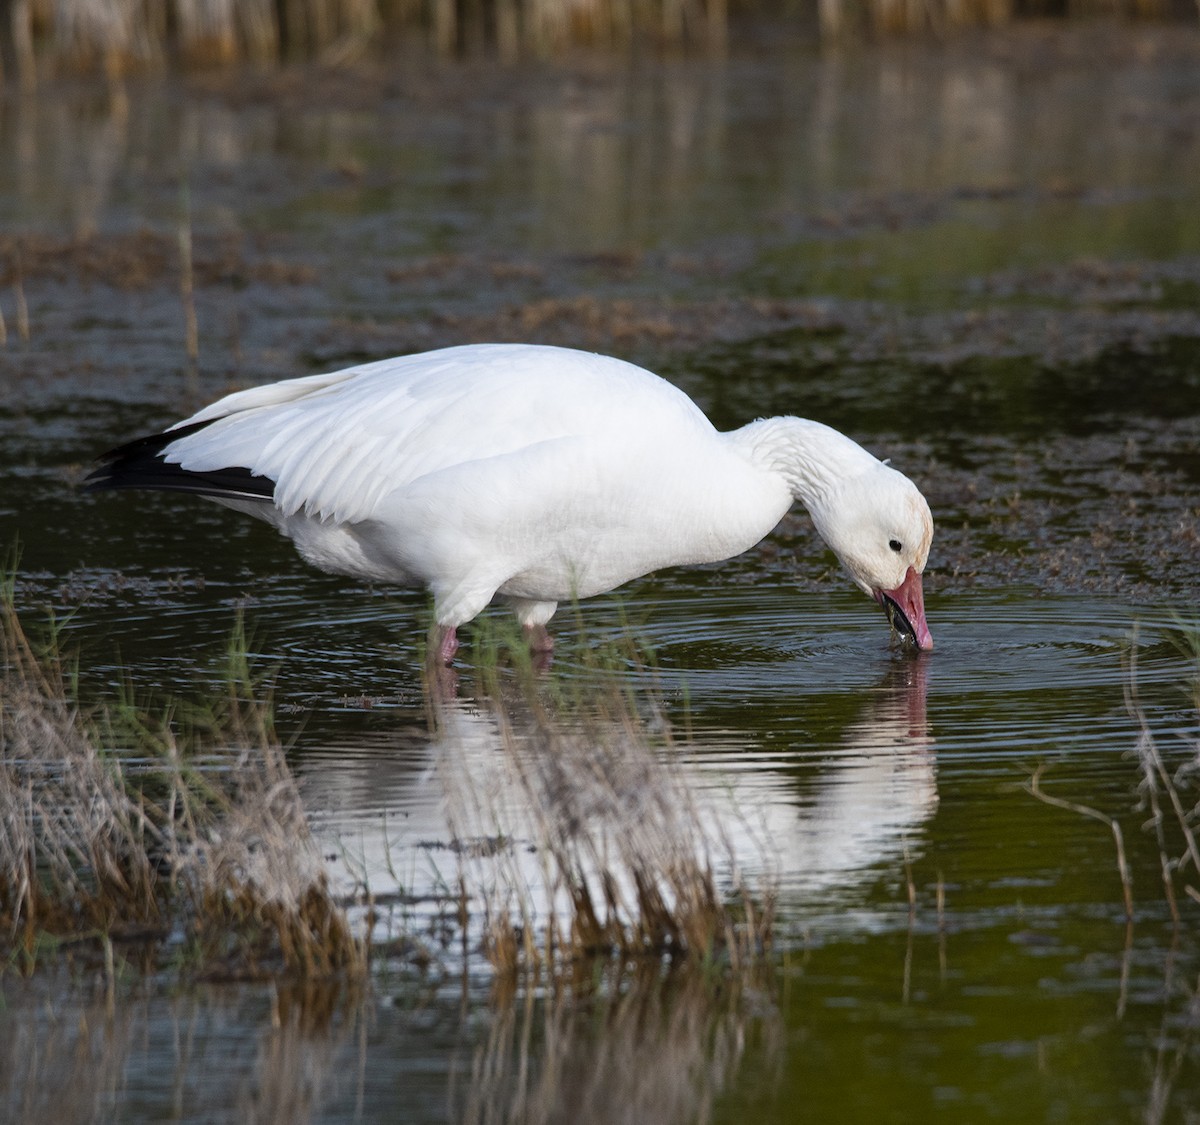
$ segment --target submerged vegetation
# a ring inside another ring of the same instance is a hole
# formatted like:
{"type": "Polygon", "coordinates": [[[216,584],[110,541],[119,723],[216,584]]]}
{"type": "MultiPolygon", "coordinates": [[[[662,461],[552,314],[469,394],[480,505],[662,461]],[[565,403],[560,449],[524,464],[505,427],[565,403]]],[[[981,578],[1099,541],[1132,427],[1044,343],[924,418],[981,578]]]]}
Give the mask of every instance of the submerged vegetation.
{"type": "MultiPolygon", "coordinates": [[[[1138,679],[1138,634],[1136,629],[1127,650],[1126,708],[1138,727],[1136,741],[1128,754],[1136,764],[1135,810],[1139,818],[1140,835],[1127,838],[1119,812],[1112,813],[1047,792],[1043,784],[1045,764],[1036,769],[1026,786],[1031,795],[1046,804],[1104,823],[1111,833],[1126,922],[1131,928],[1137,917],[1130,852],[1142,838],[1154,839],[1163,898],[1175,929],[1182,924],[1181,905],[1189,900],[1200,905],[1200,742],[1193,730],[1186,743],[1187,755],[1180,762],[1177,746],[1167,750],[1153,731],[1140,697],[1138,679]]],[[[1180,622],[1165,632],[1165,640],[1182,653],[1192,671],[1186,688],[1193,713],[1200,718],[1200,625],[1180,622]]]]}
{"type": "Polygon", "coordinates": [[[364,973],[368,951],[330,892],[296,782],[272,730],[268,706],[252,697],[243,666],[231,666],[227,694],[191,723],[192,736],[181,737],[170,713],[158,718],[127,703],[88,716],[74,700],[69,671],[55,648],[37,651],[8,596],[0,597],[0,817],[6,828],[0,840],[0,950],[18,968],[33,968],[47,948],[87,945],[101,949],[111,974],[114,942],[152,946],[202,975],[241,976],[280,972],[309,977],[364,973]]]}
{"type": "Polygon", "coordinates": [[[542,691],[528,674],[516,701],[504,702],[504,688],[490,663],[484,665],[482,705],[444,702],[435,710],[448,815],[458,846],[463,883],[476,888],[484,915],[483,952],[502,974],[557,977],[575,972],[591,958],[663,958],[694,965],[727,964],[737,969],[762,965],[771,948],[776,892],[773,876],[752,883],[739,872],[735,850],[720,819],[706,813],[673,764],[680,752],[653,691],[636,691],[629,680],[652,664],[625,626],[624,637],[612,644],[581,642],[589,686],[585,697],[574,698],[552,679],[542,691]],[[497,749],[485,775],[468,768],[462,756],[472,739],[463,728],[480,727],[497,749]]]}
{"type": "MultiPolygon", "coordinates": [[[[54,636],[41,646],[21,624],[10,583],[0,593],[0,956],[43,994],[81,985],[80,1018],[58,1019],[61,1003],[41,1005],[7,1037],[0,1067],[10,1077],[0,1108],[20,1119],[103,1116],[144,1050],[142,1027],[163,972],[209,982],[270,980],[271,1023],[240,1079],[231,1071],[229,1099],[260,1117],[299,1119],[338,1096],[345,1054],[366,1051],[369,998],[388,988],[387,959],[416,942],[371,943],[380,922],[369,886],[347,897],[333,888],[301,792],[274,728],[270,696],[252,670],[240,621],[230,642],[220,693],[203,707],[150,709],[125,697],[103,708],[82,709],[73,673],[54,636]]],[[[586,693],[533,671],[523,653],[481,633],[473,701],[431,691],[437,771],[449,790],[450,846],[459,858],[459,879],[446,887],[439,917],[461,936],[463,988],[486,960],[494,975],[487,1029],[448,1091],[457,1121],[556,1121],[583,1089],[591,1105],[661,1121],[705,1120],[752,1046],[770,1060],[778,1056],[777,1020],[769,1000],[774,891],[726,874],[733,849],[710,826],[668,760],[677,750],[650,691],[636,690],[629,664],[641,655],[628,639],[583,649],[590,673],[586,693]],[[466,752],[481,740],[496,769],[477,773],[466,752]],[[608,1029],[609,1050],[593,1049],[597,1019],[608,1029]],[[546,1057],[530,1058],[530,1035],[545,1044],[546,1057]]],[[[155,1016],[186,1054],[192,1035],[178,1032],[198,997],[189,989],[155,1016]]]]}
{"type": "MultiPolygon", "coordinates": [[[[27,971],[50,949],[94,949],[113,972],[114,946],[138,946],[154,962],[172,961],[192,975],[208,977],[362,978],[367,971],[374,919],[369,885],[344,898],[333,891],[300,789],[274,729],[270,699],[252,673],[240,621],[229,646],[222,693],[202,707],[175,704],[156,713],[127,699],[87,712],[78,705],[73,676],[54,641],[37,647],[16,612],[10,584],[0,598],[0,819],[0,953],[27,971]]],[[[507,978],[568,981],[593,962],[647,958],[650,964],[758,966],[770,949],[774,893],[770,885],[753,891],[734,871],[733,849],[711,828],[669,763],[669,732],[660,715],[638,716],[639,699],[615,671],[627,653],[610,650],[608,670],[596,665],[586,701],[566,699],[552,678],[538,681],[530,668],[501,673],[502,648],[479,644],[481,704],[433,695],[437,747],[460,876],[444,903],[469,941],[507,978]],[[479,777],[461,755],[482,736],[496,770],[479,777]],[[524,858],[536,855],[533,878],[524,858]]]]}
{"type": "MultiPolygon", "coordinates": [[[[1200,740],[1192,739],[1190,759],[1177,768],[1169,768],[1163,752],[1153,733],[1138,693],[1136,651],[1134,646],[1131,651],[1126,703],[1138,726],[1138,740],[1134,751],[1139,773],[1139,811],[1148,816],[1145,827],[1153,834],[1158,854],[1163,890],[1174,924],[1180,925],[1180,893],[1200,904],[1200,841],[1197,837],[1197,825],[1200,820],[1200,795],[1197,791],[1197,781],[1200,776],[1200,740]]],[[[1189,694],[1196,714],[1200,716],[1200,626],[1179,624],[1168,636],[1186,656],[1194,672],[1189,694]]]]}
{"type": "Polygon", "coordinates": [[[1196,15],[1194,5],[1181,0],[1022,0],[779,0],[767,4],[741,0],[400,0],[124,0],[14,0],[0,29],[1,58],[28,84],[43,69],[103,68],[111,77],[129,69],[179,61],[193,66],[309,60],[341,66],[390,48],[410,47],[447,56],[488,51],[505,58],[557,54],[576,46],[625,47],[635,41],[722,49],[741,20],[771,18],[830,40],[866,34],[926,31],[941,33],[954,28],[1004,25],[1026,16],[1130,16],[1157,19],[1196,15]]]}

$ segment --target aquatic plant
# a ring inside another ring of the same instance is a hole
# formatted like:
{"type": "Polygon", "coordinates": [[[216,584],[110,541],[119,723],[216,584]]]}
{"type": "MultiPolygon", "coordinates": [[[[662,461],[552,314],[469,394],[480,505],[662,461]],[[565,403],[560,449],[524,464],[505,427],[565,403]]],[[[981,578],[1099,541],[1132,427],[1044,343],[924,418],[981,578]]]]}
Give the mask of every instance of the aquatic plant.
{"type": "MultiPolygon", "coordinates": [[[[155,708],[125,692],[85,713],[53,628],[44,644],[34,643],[17,613],[11,581],[0,592],[0,815],[8,829],[0,839],[0,954],[26,969],[63,942],[103,954],[111,978],[115,945],[138,943],[196,976],[281,975],[360,978],[368,968],[371,916],[355,921],[330,885],[298,786],[275,731],[270,692],[253,670],[240,620],[233,631],[216,692],[202,703],[178,701],[155,708]]],[[[653,684],[652,662],[627,621],[606,642],[579,639],[572,676],[537,676],[523,643],[477,630],[476,703],[447,694],[447,684],[433,684],[435,738],[462,873],[446,887],[461,932],[481,935],[482,951],[501,975],[544,974],[563,979],[614,957],[740,969],[763,964],[771,946],[775,891],[769,877],[755,887],[739,873],[723,825],[707,815],[672,763],[680,753],[653,684]],[[480,775],[461,760],[466,746],[483,738],[492,772],[480,775]]]]}
{"type": "MultiPolygon", "coordinates": [[[[1137,635],[1129,649],[1126,706],[1139,725],[1135,754],[1140,777],[1138,788],[1140,810],[1150,814],[1144,827],[1154,835],[1165,897],[1175,924],[1180,924],[1179,892],[1200,904],[1200,845],[1196,827],[1200,820],[1200,797],[1196,792],[1196,779],[1200,769],[1200,742],[1193,742],[1193,759],[1174,769],[1168,769],[1166,758],[1153,735],[1139,697],[1137,677],[1137,635]]],[[[1167,637],[1189,660],[1194,675],[1188,687],[1194,709],[1200,717],[1200,624],[1179,622],[1167,632],[1167,637]]]]}
{"type": "Polygon", "coordinates": [[[100,948],[111,980],[114,942],[149,943],[196,975],[362,975],[368,952],[329,889],[297,785],[273,731],[269,701],[255,692],[240,628],[230,644],[225,694],[181,723],[177,707],[154,712],[125,699],[86,715],[74,700],[73,679],[54,639],[35,646],[16,611],[11,580],[0,587],[0,823],[0,954],[22,968],[34,967],[43,951],[66,943],[100,948]]]}
{"type": "MultiPolygon", "coordinates": [[[[1200,818],[1200,794],[1197,790],[1197,778],[1200,774],[1200,742],[1193,741],[1191,759],[1172,766],[1155,736],[1141,701],[1138,683],[1138,632],[1135,628],[1126,651],[1125,705],[1137,725],[1137,738],[1130,754],[1136,764],[1135,805],[1143,835],[1153,835],[1164,897],[1175,927],[1181,925],[1181,897],[1200,904],[1200,836],[1196,833],[1200,818]]],[[[1130,850],[1119,818],[1088,805],[1046,792],[1041,782],[1046,770],[1045,763],[1033,772],[1025,788],[1042,802],[1104,823],[1113,835],[1116,866],[1121,885],[1126,922],[1131,926],[1136,918],[1130,850]]],[[[1193,676],[1187,687],[1193,706],[1200,717],[1200,625],[1180,621],[1165,631],[1165,638],[1183,653],[1193,667],[1193,676]]]]}
{"type": "MultiPolygon", "coordinates": [[[[576,638],[577,660],[586,666],[586,677],[537,680],[520,668],[506,682],[488,660],[477,666],[474,700],[435,698],[433,710],[451,828],[457,838],[464,888],[484,914],[483,952],[501,975],[545,975],[555,982],[590,973],[596,959],[663,958],[694,965],[728,964],[737,970],[763,963],[771,946],[776,892],[773,875],[752,882],[739,871],[725,826],[706,815],[673,763],[685,749],[675,742],[644,654],[626,627],[612,642],[576,638]],[[461,749],[482,736],[494,746],[487,772],[462,768],[461,749]],[[586,680],[586,694],[574,689],[586,680]]],[[[506,646],[521,661],[521,644],[506,646]]]]}

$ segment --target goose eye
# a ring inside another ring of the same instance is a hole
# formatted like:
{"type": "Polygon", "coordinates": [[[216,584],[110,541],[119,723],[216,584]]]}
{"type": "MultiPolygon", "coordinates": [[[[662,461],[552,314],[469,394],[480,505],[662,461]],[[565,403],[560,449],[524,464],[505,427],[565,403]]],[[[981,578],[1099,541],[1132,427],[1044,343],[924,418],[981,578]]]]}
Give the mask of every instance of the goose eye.
{"type": "Polygon", "coordinates": [[[889,542],[890,549],[898,553],[902,550],[902,543],[896,539],[891,539],[889,542]]]}

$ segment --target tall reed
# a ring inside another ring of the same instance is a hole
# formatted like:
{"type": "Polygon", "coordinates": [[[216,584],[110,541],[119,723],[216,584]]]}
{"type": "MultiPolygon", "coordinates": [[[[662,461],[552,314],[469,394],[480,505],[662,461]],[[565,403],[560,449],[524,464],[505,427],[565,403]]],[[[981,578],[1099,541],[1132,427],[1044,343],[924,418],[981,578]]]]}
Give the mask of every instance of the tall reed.
{"type": "Polygon", "coordinates": [[[748,879],[740,869],[727,826],[705,812],[675,762],[685,749],[676,743],[645,668],[632,668],[637,648],[626,635],[612,644],[580,642],[585,673],[577,680],[535,679],[525,671],[506,683],[496,678],[490,661],[483,660],[474,700],[440,699],[435,708],[440,769],[447,794],[447,813],[462,862],[462,883],[474,907],[483,911],[483,950],[500,974],[566,980],[598,958],[670,960],[695,966],[722,962],[740,970],[765,963],[771,943],[776,893],[773,874],[748,879]],[[494,750],[485,760],[474,754],[470,769],[465,755],[484,743],[494,750]]]}
{"type": "Polygon", "coordinates": [[[362,977],[368,953],[330,889],[295,780],[272,730],[270,706],[250,688],[243,636],[234,632],[225,695],[190,717],[194,746],[181,745],[178,707],[151,711],[126,700],[86,716],[74,700],[72,677],[53,640],[35,645],[15,610],[12,579],[0,584],[0,840],[0,958],[32,969],[45,949],[61,943],[95,945],[102,951],[111,976],[114,941],[137,941],[172,950],[199,973],[362,977]],[[138,751],[133,757],[114,752],[114,746],[138,751]]]}
{"type": "MultiPolygon", "coordinates": [[[[1127,649],[1125,699],[1127,709],[1137,726],[1137,738],[1131,754],[1136,763],[1137,812],[1142,836],[1153,834],[1163,895],[1175,927],[1183,923],[1182,909],[1187,902],[1200,903],[1200,764],[1200,742],[1192,740],[1190,760],[1170,762],[1150,724],[1140,696],[1138,681],[1138,633],[1136,629],[1127,649]]],[[[1041,783],[1045,765],[1035,770],[1025,788],[1042,802],[1102,822],[1113,835],[1115,863],[1122,890],[1125,918],[1131,929],[1136,919],[1132,872],[1125,835],[1117,818],[1089,806],[1046,793],[1041,783]]],[[[1200,715],[1200,624],[1179,624],[1165,634],[1188,660],[1193,674],[1189,686],[1195,711],[1200,715]]]]}
{"type": "Polygon", "coordinates": [[[161,67],[170,63],[199,66],[310,60],[336,65],[355,62],[371,53],[398,47],[443,56],[490,51],[503,58],[558,55],[575,47],[620,48],[635,43],[721,50],[742,19],[774,19],[783,28],[815,33],[827,39],[1008,24],[1024,16],[1107,16],[1160,18],[1197,13],[1182,0],[914,0],[246,0],[11,0],[0,28],[0,57],[27,86],[38,72],[93,67],[114,76],[132,68],[161,67]]]}

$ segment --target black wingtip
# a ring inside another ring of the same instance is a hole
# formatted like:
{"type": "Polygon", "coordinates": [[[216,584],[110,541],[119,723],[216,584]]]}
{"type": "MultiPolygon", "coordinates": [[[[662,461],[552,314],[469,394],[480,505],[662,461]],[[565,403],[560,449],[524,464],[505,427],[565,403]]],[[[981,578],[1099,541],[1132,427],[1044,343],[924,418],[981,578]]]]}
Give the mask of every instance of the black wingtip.
{"type": "Polygon", "coordinates": [[[217,498],[236,498],[268,501],[273,499],[275,482],[267,477],[255,474],[245,466],[229,466],[210,471],[194,472],[163,459],[166,448],[176,441],[207,426],[210,422],[204,421],[136,439],[102,455],[97,466],[81,483],[82,490],[89,492],[122,489],[135,489],[183,492],[217,498]]]}

